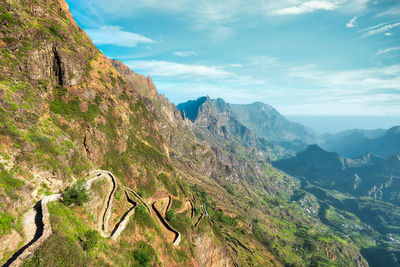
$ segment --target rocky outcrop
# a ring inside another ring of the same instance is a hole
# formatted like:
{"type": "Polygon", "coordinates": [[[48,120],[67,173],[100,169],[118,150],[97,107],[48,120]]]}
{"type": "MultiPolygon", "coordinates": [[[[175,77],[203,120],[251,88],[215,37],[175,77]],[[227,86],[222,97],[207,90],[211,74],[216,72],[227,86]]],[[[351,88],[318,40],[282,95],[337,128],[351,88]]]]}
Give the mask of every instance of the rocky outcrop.
{"type": "Polygon", "coordinates": [[[229,252],[225,247],[217,248],[213,243],[210,237],[205,234],[204,235],[200,235],[195,238],[196,250],[196,254],[200,256],[196,259],[198,266],[212,266],[225,267],[232,266],[232,261],[230,257],[229,252]]]}
{"type": "Polygon", "coordinates": [[[117,70],[124,78],[124,80],[129,86],[130,89],[131,87],[132,92],[136,92],[141,96],[145,98],[151,99],[155,97],[157,95],[157,91],[155,86],[152,81],[151,77],[145,77],[139,74],[137,74],[133,71],[127,66],[121,62],[117,60],[112,60],[112,64],[117,70]]]}

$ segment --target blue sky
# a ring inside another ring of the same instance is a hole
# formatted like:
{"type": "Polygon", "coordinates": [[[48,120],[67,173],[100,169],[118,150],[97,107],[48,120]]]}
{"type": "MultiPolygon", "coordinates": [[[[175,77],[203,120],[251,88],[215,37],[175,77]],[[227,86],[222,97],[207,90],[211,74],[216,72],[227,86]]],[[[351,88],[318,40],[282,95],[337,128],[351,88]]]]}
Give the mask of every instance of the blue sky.
{"type": "Polygon", "coordinates": [[[240,0],[204,0],[200,1],[186,0],[113,0],[67,0],[73,15],[81,27],[87,32],[94,42],[108,57],[121,60],[136,72],[152,77],[159,91],[164,94],[175,104],[205,95],[215,98],[220,97],[231,103],[248,103],[259,101],[272,105],[285,115],[351,115],[400,116],[400,1],[394,0],[254,0],[250,1],[240,0]]]}

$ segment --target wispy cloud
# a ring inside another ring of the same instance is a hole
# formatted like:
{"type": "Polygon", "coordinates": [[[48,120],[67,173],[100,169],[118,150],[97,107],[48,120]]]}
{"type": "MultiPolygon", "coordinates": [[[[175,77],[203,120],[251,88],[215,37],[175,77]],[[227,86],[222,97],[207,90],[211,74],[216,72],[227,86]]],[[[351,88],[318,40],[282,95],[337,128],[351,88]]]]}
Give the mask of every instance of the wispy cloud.
{"type": "Polygon", "coordinates": [[[187,57],[191,56],[198,55],[198,53],[194,51],[176,51],[172,53],[175,55],[181,57],[187,57]]]}
{"type": "Polygon", "coordinates": [[[277,15],[295,15],[299,14],[308,13],[318,10],[332,10],[337,9],[340,5],[338,1],[305,1],[307,2],[303,2],[298,5],[284,8],[273,11],[272,14],[277,15]]]}
{"type": "Polygon", "coordinates": [[[111,15],[115,18],[121,18],[138,16],[142,16],[144,12],[156,11],[158,13],[169,14],[174,14],[178,16],[191,27],[198,30],[210,32],[217,42],[226,39],[235,33],[235,23],[242,19],[258,21],[272,16],[295,15],[310,13],[320,10],[335,10],[346,13],[354,13],[359,11],[365,9],[369,0],[281,0],[277,1],[269,0],[253,0],[250,6],[249,1],[237,0],[204,0],[200,1],[184,0],[164,1],[166,0],[113,0],[113,5],[110,5],[108,0],[98,0],[94,1],[79,1],[80,10],[88,10],[99,18],[99,20],[103,19],[105,15],[111,15]]]}
{"type": "Polygon", "coordinates": [[[390,36],[394,35],[394,33],[388,32],[384,33],[385,36],[390,36]]]}
{"type": "Polygon", "coordinates": [[[355,27],[356,19],[357,21],[357,16],[356,16],[354,17],[350,20],[350,21],[345,24],[346,26],[346,28],[351,28],[355,27]]]}
{"type": "Polygon", "coordinates": [[[400,46],[396,46],[398,47],[393,47],[385,49],[379,49],[377,53],[377,55],[380,55],[396,51],[400,50],[400,46]]]}
{"type": "Polygon", "coordinates": [[[185,76],[192,76],[205,77],[220,78],[234,76],[234,74],[226,71],[219,67],[213,66],[197,65],[185,64],[174,62],[165,61],[149,60],[138,60],[134,61],[127,61],[126,64],[134,70],[137,70],[149,75],[156,77],[162,77],[185,76]]]}
{"type": "Polygon", "coordinates": [[[363,32],[362,37],[365,38],[381,33],[383,33],[390,30],[400,26],[400,21],[398,20],[396,20],[396,22],[394,21],[383,23],[373,26],[367,28],[362,30],[361,32],[363,32]]]}
{"type": "Polygon", "coordinates": [[[94,29],[84,29],[90,36],[95,44],[102,45],[114,45],[124,47],[134,47],[141,43],[154,43],[154,41],[149,38],[136,33],[121,30],[121,27],[117,26],[104,26],[94,29]]]}
{"type": "Polygon", "coordinates": [[[393,6],[384,11],[379,13],[374,16],[376,17],[396,17],[400,16],[400,5],[396,5],[398,6],[393,6]]]}

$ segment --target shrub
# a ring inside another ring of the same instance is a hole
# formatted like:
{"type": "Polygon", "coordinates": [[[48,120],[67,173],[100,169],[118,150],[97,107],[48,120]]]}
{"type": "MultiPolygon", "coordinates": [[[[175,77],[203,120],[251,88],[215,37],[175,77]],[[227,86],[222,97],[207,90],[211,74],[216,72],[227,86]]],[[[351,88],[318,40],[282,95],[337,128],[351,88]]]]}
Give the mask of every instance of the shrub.
{"type": "Polygon", "coordinates": [[[133,252],[133,257],[137,264],[133,266],[142,266],[144,267],[151,266],[155,258],[155,252],[153,248],[148,244],[142,241],[136,243],[135,249],[133,252]]]}
{"type": "Polygon", "coordinates": [[[12,228],[14,221],[14,217],[9,213],[0,213],[0,236],[4,235],[6,233],[12,228]]]}
{"type": "Polygon", "coordinates": [[[154,223],[153,219],[150,216],[148,212],[146,207],[144,205],[140,204],[136,209],[135,211],[134,218],[138,224],[142,227],[154,227],[154,223]]]}
{"type": "Polygon", "coordinates": [[[84,252],[79,246],[77,242],[68,236],[58,230],[54,230],[53,234],[47,240],[34,254],[26,259],[22,265],[23,267],[50,266],[90,266],[85,257],[84,252]]]}
{"type": "Polygon", "coordinates": [[[8,196],[15,200],[19,197],[15,194],[15,190],[20,188],[24,185],[23,181],[13,177],[14,174],[13,171],[8,172],[0,162],[0,189],[3,188],[8,196]]]}
{"type": "Polygon", "coordinates": [[[170,209],[166,214],[166,219],[170,222],[172,222],[176,220],[176,214],[174,209],[170,209]]]}
{"type": "Polygon", "coordinates": [[[82,243],[84,251],[89,251],[93,249],[97,244],[99,240],[100,235],[98,231],[94,230],[87,230],[85,234],[85,241],[84,239],[82,243]]]}
{"type": "Polygon", "coordinates": [[[63,199],[62,202],[67,205],[72,205],[72,204],[80,206],[84,203],[89,201],[89,196],[86,189],[85,185],[83,181],[79,181],[71,187],[66,190],[63,195],[63,199]]]}

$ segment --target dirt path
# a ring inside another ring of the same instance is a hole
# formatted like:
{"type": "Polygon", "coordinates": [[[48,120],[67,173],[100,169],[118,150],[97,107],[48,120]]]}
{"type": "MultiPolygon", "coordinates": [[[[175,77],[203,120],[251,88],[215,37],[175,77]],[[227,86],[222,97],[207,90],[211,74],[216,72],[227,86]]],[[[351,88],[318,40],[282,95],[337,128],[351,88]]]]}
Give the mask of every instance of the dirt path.
{"type": "Polygon", "coordinates": [[[190,208],[190,204],[187,200],[184,205],[184,206],[179,209],[178,208],[175,212],[176,214],[180,214],[186,211],[190,208]]]}
{"type": "Polygon", "coordinates": [[[48,202],[56,201],[61,199],[61,194],[54,194],[56,195],[47,196],[37,202],[33,208],[34,212],[34,227],[32,220],[32,211],[30,211],[26,218],[27,225],[24,225],[24,231],[32,231],[28,234],[27,239],[32,236],[32,239],[16,252],[13,255],[3,266],[20,266],[25,258],[38,249],[52,233],[47,205],[48,202]]]}
{"type": "Polygon", "coordinates": [[[128,223],[130,218],[133,214],[137,205],[137,202],[133,201],[129,196],[126,190],[125,193],[128,202],[132,204],[132,207],[126,212],[124,214],[119,221],[115,226],[110,236],[115,241],[125,228],[128,223]]]}
{"type": "MultiPolygon", "coordinates": [[[[23,220],[23,225],[25,238],[30,241],[17,251],[13,255],[2,267],[12,267],[21,265],[23,260],[38,249],[50,236],[52,232],[50,221],[50,215],[47,207],[47,203],[61,200],[62,196],[61,194],[55,194],[50,196],[46,196],[36,203],[34,207],[25,214],[23,220]]],[[[101,220],[98,225],[101,234],[106,237],[110,237],[114,240],[118,237],[125,228],[128,222],[130,217],[134,212],[137,203],[130,199],[126,191],[127,201],[133,205],[122,217],[118,223],[115,226],[111,234],[108,236],[108,222],[111,215],[112,204],[117,185],[115,178],[111,172],[101,170],[92,171],[94,177],[86,182],[86,189],[90,190],[92,184],[101,179],[106,178],[109,182],[109,193],[107,198],[104,202],[103,207],[101,212],[102,216],[100,216],[101,220]]]]}
{"type": "Polygon", "coordinates": [[[136,193],[133,189],[126,187],[126,189],[134,194],[139,200],[147,209],[150,215],[151,214],[152,214],[150,209],[146,202],[140,197],[140,195],[136,193]]]}
{"type": "Polygon", "coordinates": [[[197,227],[201,221],[204,216],[204,212],[203,214],[202,212],[196,223],[195,224],[195,228],[197,228],[197,227]]]}
{"type": "Polygon", "coordinates": [[[103,205],[101,211],[101,217],[100,215],[97,227],[99,231],[103,237],[108,237],[108,222],[111,215],[112,208],[112,204],[117,187],[117,184],[115,178],[111,172],[100,170],[95,171],[91,172],[97,174],[93,176],[95,177],[86,182],[86,189],[89,190],[94,183],[102,179],[106,179],[108,183],[108,196],[106,200],[107,201],[103,201],[103,205]]]}
{"type": "Polygon", "coordinates": [[[157,202],[156,200],[152,205],[152,208],[160,222],[161,222],[166,229],[174,234],[173,244],[176,246],[178,246],[181,240],[181,236],[179,232],[171,227],[163,217],[159,211],[156,206],[157,202]]]}

